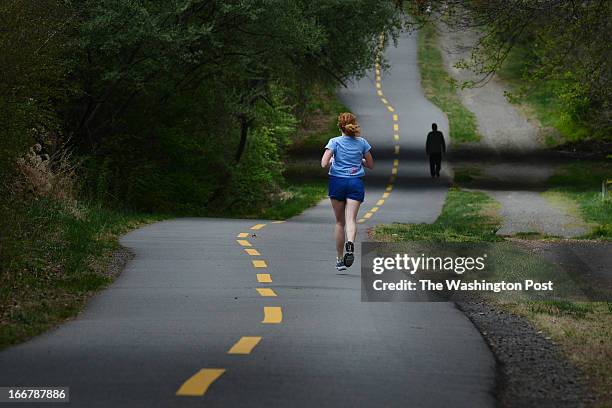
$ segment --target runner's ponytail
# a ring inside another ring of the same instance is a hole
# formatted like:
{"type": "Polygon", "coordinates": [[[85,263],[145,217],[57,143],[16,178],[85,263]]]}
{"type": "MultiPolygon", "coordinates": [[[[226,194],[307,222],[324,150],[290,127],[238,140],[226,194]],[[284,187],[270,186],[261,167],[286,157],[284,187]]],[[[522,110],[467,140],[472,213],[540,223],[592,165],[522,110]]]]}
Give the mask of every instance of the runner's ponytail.
{"type": "Polygon", "coordinates": [[[358,136],[361,130],[359,125],[357,124],[355,115],[351,113],[346,112],[340,114],[338,118],[338,125],[342,132],[347,135],[353,137],[358,136]]]}

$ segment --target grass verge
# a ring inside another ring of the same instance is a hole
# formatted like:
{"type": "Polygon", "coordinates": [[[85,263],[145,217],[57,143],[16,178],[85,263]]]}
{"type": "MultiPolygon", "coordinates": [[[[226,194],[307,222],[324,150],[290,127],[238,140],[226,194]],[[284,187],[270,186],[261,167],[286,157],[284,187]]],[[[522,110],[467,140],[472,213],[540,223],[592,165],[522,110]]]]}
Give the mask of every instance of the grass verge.
{"type": "Polygon", "coordinates": [[[475,142],[480,140],[475,115],[463,106],[456,92],[456,83],[449,75],[445,69],[438,43],[438,37],[435,27],[431,24],[426,24],[419,32],[417,39],[418,47],[418,60],[421,77],[421,81],[426,97],[448,115],[450,137],[455,142],[475,142]]]}
{"type": "Polygon", "coordinates": [[[383,241],[410,241],[455,242],[492,242],[504,240],[495,234],[500,226],[500,220],[497,214],[499,206],[496,202],[484,193],[467,191],[454,187],[449,190],[447,198],[440,215],[433,224],[401,224],[379,225],[374,228],[373,235],[375,239],[383,241]]]}
{"type": "Polygon", "coordinates": [[[126,232],[139,226],[165,218],[160,215],[153,216],[108,210],[95,206],[82,206],[70,208],[47,200],[37,200],[29,205],[23,205],[17,210],[11,212],[12,219],[11,230],[3,237],[10,237],[3,242],[0,257],[2,261],[2,284],[0,288],[0,349],[25,340],[77,315],[88,298],[94,293],[112,282],[114,276],[108,274],[108,268],[112,259],[111,255],[119,246],[118,237],[126,232]]]}
{"type": "Polygon", "coordinates": [[[575,365],[581,369],[596,392],[597,398],[596,407],[608,407],[612,406],[612,351],[612,303],[606,302],[575,302],[560,300],[558,301],[526,302],[508,304],[502,305],[506,310],[525,317],[539,329],[546,333],[551,340],[560,345],[564,353],[575,365]]]}
{"type": "Polygon", "coordinates": [[[593,225],[592,230],[583,238],[612,240],[612,202],[610,198],[603,200],[601,194],[601,187],[603,179],[612,179],[612,164],[608,162],[578,162],[562,168],[547,181],[550,188],[547,192],[548,195],[555,194],[568,199],[576,203],[584,220],[593,225]]]}

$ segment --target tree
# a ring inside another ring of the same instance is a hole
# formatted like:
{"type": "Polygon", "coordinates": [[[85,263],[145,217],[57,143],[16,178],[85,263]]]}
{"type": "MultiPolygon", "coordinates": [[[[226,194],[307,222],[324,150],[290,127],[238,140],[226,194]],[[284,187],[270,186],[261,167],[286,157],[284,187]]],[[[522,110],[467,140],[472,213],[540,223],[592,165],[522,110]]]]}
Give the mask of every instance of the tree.
{"type": "Polygon", "coordinates": [[[553,79],[560,84],[559,94],[566,105],[566,111],[579,121],[586,122],[608,134],[612,123],[611,111],[612,89],[611,83],[612,65],[612,44],[608,39],[612,26],[612,2],[605,0],[557,0],[551,1],[529,0],[473,0],[469,1],[448,0],[430,2],[431,18],[439,18],[456,30],[474,29],[483,33],[473,51],[471,61],[465,61],[467,66],[482,74],[484,81],[500,68],[515,46],[523,45],[528,49],[526,78],[553,79]]]}

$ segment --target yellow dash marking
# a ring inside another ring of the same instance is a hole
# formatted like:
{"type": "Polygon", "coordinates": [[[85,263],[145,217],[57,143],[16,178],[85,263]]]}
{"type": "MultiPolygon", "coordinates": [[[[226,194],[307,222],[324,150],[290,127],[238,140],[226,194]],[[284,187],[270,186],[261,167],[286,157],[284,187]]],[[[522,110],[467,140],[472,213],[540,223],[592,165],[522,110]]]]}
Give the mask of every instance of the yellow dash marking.
{"type": "Polygon", "coordinates": [[[398,121],[398,116],[399,115],[395,114],[393,116],[393,121],[398,121]]]}
{"type": "Polygon", "coordinates": [[[240,233],[236,236],[239,238],[245,238],[249,236],[249,233],[243,232],[241,233],[240,233]]]}
{"type": "Polygon", "coordinates": [[[363,219],[360,219],[356,222],[360,223],[364,223],[366,220],[362,218],[363,219]]]}
{"type": "Polygon", "coordinates": [[[394,112],[395,111],[393,107],[389,105],[388,107],[387,105],[387,109],[391,112],[394,112]]]}
{"type": "Polygon", "coordinates": [[[376,84],[376,88],[380,88],[379,89],[381,88],[381,84],[379,82],[377,83],[376,84]]]}
{"type": "Polygon", "coordinates": [[[250,354],[252,351],[262,339],[261,337],[242,337],[229,349],[228,354],[250,354]]]}
{"type": "Polygon", "coordinates": [[[209,368],[205,369],[202,369],[195,374],[182,384],[176,393],[177,396],[200,396],[204,395],[211,384],[223,374],[227,370],[216,368],[209,368]]]}
{"type": "Polygon", "coordinates": [[[377,94],[380,96],[383,96],[383,92],[381,90],[377,90],[377,94]]]}
{"type": "Polygon", "coordinates": [[[395,154],[399,154],[400,148],[400,146],[398,145],[396,145],[394,146],[395,150],[395,154]]]}
{"type": "Polygon", "coordinates": [[[383,193],[382,197],[386,199],[387,198],[388,198],[390,194],[389,191],[391,191],[391,189],[389,189],[388,192],[383,193]]]}
{"type": "Polygon", "coordinates": [[[252,263],[255,268],[266,268],[267,266],[266,262],[263,260],[253,260],[252,263]]]}
{"type": "Polygon", "coordinates": [[[266,224],[257,224],[253,226],[249,229],[254,230],[258,230],[266,226],[266,224]]]}
{"type": "Polygon", "coordinates": [[[388,100],[384,98],[381,99],[381,100],[384,104],[388,104],[388,100]]]}
{"type": "Polygon", "coordinates": [[[250,242],[247,240],[237,240],[238,243],[242,246],[248,247],[252,246],[250,242]]]}
{"type": "Polygon", "coordinates": [[[397,131],[395,132],[399,131],[399,126],[398,124],[394,124],[394,128],[393,126],[394,131],[397,131]]]}
{"type": "Polygon", "coordinates": [[[282,311],[281,307],[264,307],[264,318],[261,323],[270,324],[277,324],[282,322],[282,311]]]}
{"type": "Polygon", "coordinates": [[[377,75],[376,77],[376,81],[381,81],[381,79],[380,75],[377,75]]]}
{"type": "Polygon", "coordinates": [[[394,159],[393,163],[394,164],[392,165],[397,167],[399,165],[399,161],[398,159],[394,159]]]}
{"type": "Polygon", "coordinates": [[[267,288],[256,288],[257,291],[261,296],[266,297],[276,297],[277,295],[274,291],[273,289],[267,288]]]}
{"type": "Polygon", "coordinates": [[[373,213],[369,212],[365,214],[363,218],[368,219],[372,217],[373,213]]]}
{"type": "Polygon", "coordinates": [[[254,256],[259,256],[260,254],[256,249],[252,248],[247,248],[243,250],[249,255],[254,256]]]}
{"type": "Polygon", "coordinates": [[[271,283],[272,281],[271,275],[269,274],[257,274],[257,281],[260,283],[271,283]]]}
{"type": "Polygon", "coordinates": [[[397,175],[397,170],[398,172],[397,168],[393,167],[395,168],[392,168],[392,172],[391,173],[395,175],[396,173],[397,175]]]}
{"type": "Polygon", "coordinates": [[[272,224],[279,224],[287,222],[283,220],[279,220],[277,221],[273,221],[272,224]]]}
{"type": "Polygon", "coordinates": [[[395,141],[399,141],[400,138],[398,134],[394,134],[394,139],[395,141]]]}
{"type": "Polygon", "coordinates": [[[377,206],[373,207],[370,211],[373,213],[377,212],[379,209],[379,207],[375,207],[377,206]]]}
{"type": "Polygon", "coordinates": [[[381,206],[383,205],[385,200],[383,199],[379,199],[381,200],[378,200],[376,204],[377,206],[381,206]]]}
{"type": "Polygon", "coordinates": [[[381,72],[380,69],[377,68],[375,72],[376,72],[376,75],[380,75],[381,72]]]}

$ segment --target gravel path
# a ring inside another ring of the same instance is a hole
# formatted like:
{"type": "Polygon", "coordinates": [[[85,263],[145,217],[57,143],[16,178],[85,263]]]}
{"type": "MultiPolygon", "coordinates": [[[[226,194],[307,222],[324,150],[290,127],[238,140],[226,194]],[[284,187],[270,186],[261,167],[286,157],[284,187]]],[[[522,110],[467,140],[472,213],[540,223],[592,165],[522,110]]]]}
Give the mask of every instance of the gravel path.
{"type": "MultiPolygon", "coordinates": [[[[584,235],[589,231],[589,226],[578,216],[579,210],[570,202],[549,200],[542,193],[546,188],[546,181],[554,172],[556,167],[552,164],[538,163],[531,164],[525,163],[501,163],[497,164],[481,164],[477,165],[482,174],[474,184],[479,187],[474,189],[485,193],[501,204],[500,214],[503,220],[501,229],[496,233],[500,235],[510,235],[523,232],[536,232],[547,235],[569,238],[584,235]]],[[[474,167],[473,163],[469,166],[474,167]]]]}
{"type": "MultiPolygon", "coordinates": [[[[481,145],[495,151],[530,151],[538,149],[541,145],[538,141],[539,127],[529,121],[511,104],[507,100],[504,93],[506,89],[495,76],[482,86],[457,91],[464,106],[474,113],[477,119],[479,130],[482,136],[481,145]]],[[[454,32],[441,25],[439,38],[444,63],[451,76],[460,82],[467,81],[477,81],[481,77],[468,70],[453,67],[460,59],[469,59],[472,47],[478,38],[474,32],[454,32]]]]}
{"type": "MultiPolygon", "coordinates": [[[[500,203],[501,207],[500,214],[503,218],[503,225],[497,234],[508,235],[524,232],[532,232],[569,238],[586,234],[589,229],[576,210],[566,203],[560,202],[553,203],[540,194],[547,189],[545,183],[555,170],[553,166],[543,162],[536,162],[532,164],[517,163],[479,164],[485,178],[494,180],[490,188],[480,189],[500,203]]],[[[482,139],[478,146],[499,155],[501,160],[506,153],[535,153],[542,147],[538,140],[539,126],[525,118],[516,107],[507,101],[504,93],[506,89],[501,81],[495,76],[483,86],[457,90],[462,103],[475,114],[482,139]]],[[[473,32],[454,32],[444,26],[440,26],[440,45],[445,66],[453,78],[459,81],[478,80],[479,76],[468,70],[453,67],[460,59],[469,59],[472,46],[477,41],[477,35],[473,32]]]]}

